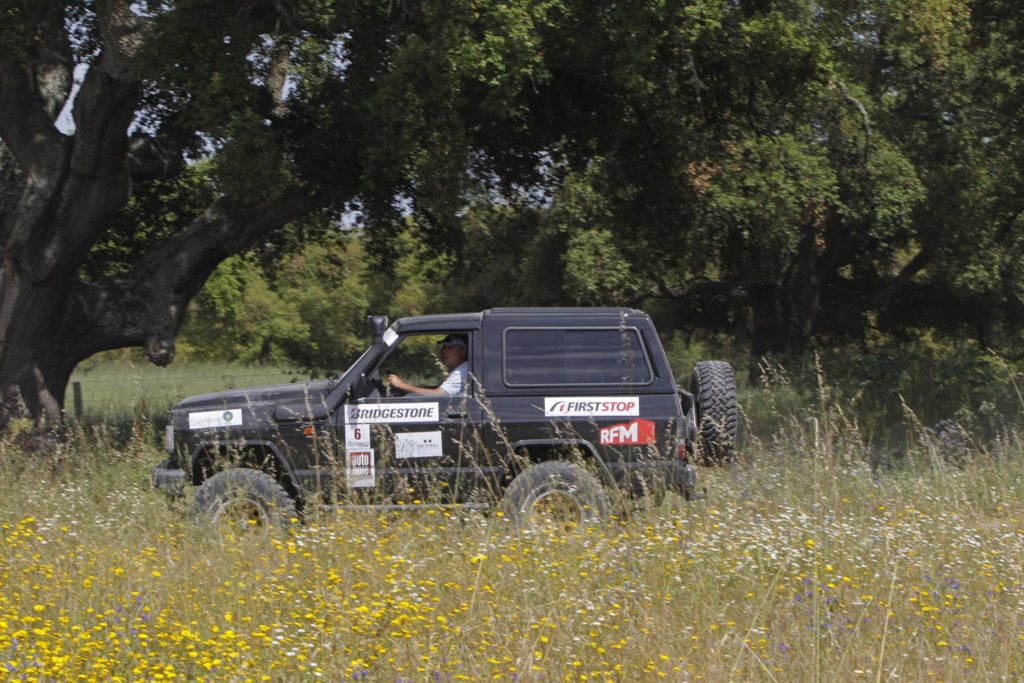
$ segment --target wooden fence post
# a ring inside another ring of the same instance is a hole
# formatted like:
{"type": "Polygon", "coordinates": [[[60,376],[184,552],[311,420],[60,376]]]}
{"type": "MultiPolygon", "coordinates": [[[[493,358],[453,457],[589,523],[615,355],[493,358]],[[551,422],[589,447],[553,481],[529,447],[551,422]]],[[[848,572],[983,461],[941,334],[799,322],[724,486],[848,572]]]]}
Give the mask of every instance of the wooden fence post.
{"type": "Polygon", "coordinates": [[[76,420],[81,420],[83,412],[83,406],[81,385],[81,381],[75,381],[72,383],[73,395],[74,413],[76,420]]]}

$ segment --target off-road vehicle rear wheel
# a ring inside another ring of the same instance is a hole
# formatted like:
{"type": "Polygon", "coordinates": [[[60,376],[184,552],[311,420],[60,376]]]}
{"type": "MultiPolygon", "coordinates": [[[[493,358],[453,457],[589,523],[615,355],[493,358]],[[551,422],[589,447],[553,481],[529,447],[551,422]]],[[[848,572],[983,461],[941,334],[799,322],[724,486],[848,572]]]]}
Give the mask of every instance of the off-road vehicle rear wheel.
{"type": "Polygon", "coordinates": [[[697,363],[691,374],[690,392],[694,397],[697,412],[696,416],[698,435],[696,446],[705,465],[722,465],[730,463],[734,459],[737,428],[737,410],[736,389],[733,369],[729,363],[722,361],[702,361],[697,363]]]}
{"type": "Polygon", "coordinates": [[[233,468],[216,473],[204,482],[197,491],[191,507],[191,514],[194,521],[215,525],[224,525],[238,530],[261,529],[285,526],[297,515],[294,501],[280,484],[271,476],[261,471],[249,468],[233,468]]]}
{"type": "Polygon", "coordinates": [[[596,477],[581,466],[570,462],[551,460],[532,465],[518,475],[506,489],[503,502],[503,511],[505,516],[522,528],[548,528],[570,530],[576,527],[592,525],[609,517],[611,506],[607,492],[596,477]]]}

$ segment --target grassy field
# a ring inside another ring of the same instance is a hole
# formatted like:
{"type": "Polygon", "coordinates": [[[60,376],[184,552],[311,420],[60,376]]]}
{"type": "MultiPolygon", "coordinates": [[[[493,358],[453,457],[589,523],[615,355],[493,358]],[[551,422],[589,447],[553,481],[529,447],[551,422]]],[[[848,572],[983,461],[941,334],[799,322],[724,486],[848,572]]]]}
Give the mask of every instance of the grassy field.
{"type": "Polygon", "coordinates": [[[1010,424],[996,441],[933,435],[908,414],[902,456],[893,467],[873,467],[875,448],[837,402],[821,401],[809,409],[774,416],[779,428],[747,438],[743,462],[729,469],[701,470],[709,500],[688,504],[671,496],[664,506],[568,536],[541,532],[516,535],[496,515],[342,513],[318,517],[291,531],[246,537],[209,534],[187,522],[184,503],[169,504],[149,488],[148,470],[161,456],[155,430],[141,422],[127,441],[115,440],[101,425],[82,430],[75,442],[40,462],[25,459],[11,440],[0,442],[0,663],[8,680],[187,681],[616,681],[1020,680],[1024,673],[1024,447],[1010,424]]]}
{"type": "MultiPolygon", "coordinates": [[[[309,373],[281,368],[207,363],[172,364],[166,367],[158,367],[131,354],[122,354],[115,360],[102,358],[80,365],[71,377],[71,383],[79,383],[82,399],[82,421],[89,424],[130,422],[135,416],[163,420],[172,406],[183,398],[192,395],[229,389],[304,381],[310,378],[309,373]]],[[[69,414],[74,414],[73,389],[69,388],[66,408],[69,414]]]]}

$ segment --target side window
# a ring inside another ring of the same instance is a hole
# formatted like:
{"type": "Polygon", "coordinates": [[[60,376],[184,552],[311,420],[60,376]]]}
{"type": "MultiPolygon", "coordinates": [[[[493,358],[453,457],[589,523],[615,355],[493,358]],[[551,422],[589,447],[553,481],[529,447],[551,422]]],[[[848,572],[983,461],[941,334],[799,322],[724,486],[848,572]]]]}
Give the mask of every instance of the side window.
{"type": "Polygon", "coordinates": [[[443,332],[412,333],[401,338],[378,364],[374,371],[375,377],[382,381],[390,374],[398,375],[402,382],[420,388],[443,388],[449,393],[464,393],[468,385],[468,364],[471,360],[467,345],[471,336],[468,332],[443,332]],[[455,369],[459,369],[458,381],[450,376],[455,369]],[[465,387],[460,391],[455,387],[465,387]]]}
{"type": "Polygon", "coordinates": [[[507,385],[533,386],[646,384],[652,381],[653,375],[650,362],[640,338],[639,331],[634,328],[586,328],[570,329],[548,328],[509,328],[504,333],[504,377],[507,385]]]}
{"type": "Polygon", "coordinates": [[[438,357],[437,334],[414,334],[403,337],[378,365],[377,370],[378,375],[382,379],[389,373],[396,373],[411,384],[435,386],[444,378],[445,369],[438,357]]]}

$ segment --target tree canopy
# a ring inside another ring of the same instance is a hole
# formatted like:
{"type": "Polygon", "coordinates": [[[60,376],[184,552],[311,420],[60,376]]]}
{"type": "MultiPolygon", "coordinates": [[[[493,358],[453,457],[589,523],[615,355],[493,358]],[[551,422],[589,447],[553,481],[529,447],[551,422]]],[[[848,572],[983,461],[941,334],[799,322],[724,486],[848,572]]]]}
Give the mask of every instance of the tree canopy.
{"type": "Polygon", "coordinates": [[[817,343],[929,329],[990,344],[1012,338],[1024,315],[1021,180],[1024,31],[1015,5],[1004,0],[639,0],[632,2],[553,0],[394,3],[319,0],[5,2],[0,7],[0,380],[3,420],[22,404],[41,420],[57,423],[68,377],[76,362],[105,349],[142,345],[153,362],[169,363],[191,301],[192,313],[185,337],[192,352],[267,360],[283,356],[311,367],[335,366],[360,343],[358,320],[370,309],[395,315],[506,304],[656,304],[674,327],[721,329],[749,340],[752,354],[803,352],[817,343]]]}

